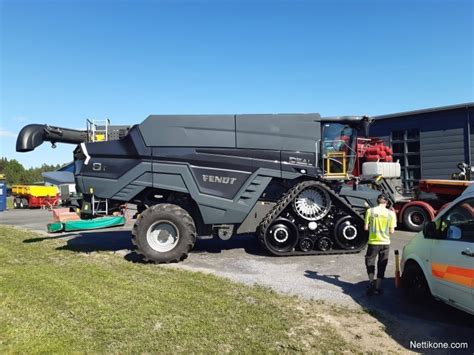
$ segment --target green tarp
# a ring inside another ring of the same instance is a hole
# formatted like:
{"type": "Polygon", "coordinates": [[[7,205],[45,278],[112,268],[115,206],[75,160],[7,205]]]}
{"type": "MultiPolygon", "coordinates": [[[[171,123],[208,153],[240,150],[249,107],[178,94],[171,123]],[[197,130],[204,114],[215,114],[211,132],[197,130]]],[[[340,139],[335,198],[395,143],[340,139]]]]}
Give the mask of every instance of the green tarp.
{"type": "Polygon", "coordinates": [[[103,217],[87,220],[77,220],[64,222],[64,223],[58,222],[47,224],[48,232],[73,231],[100,229],[110,227],[120,226],[125,224],[125,217],[121,216],[112,216],[108,217],[103,217]]]}
{"type": "Polygon", "coordinates": [[[63,230],[63,227],[64,229],[63,223],[59,222],[55,222],[47,225],[47,231],[50,233],[59,232],[63,230]]]}

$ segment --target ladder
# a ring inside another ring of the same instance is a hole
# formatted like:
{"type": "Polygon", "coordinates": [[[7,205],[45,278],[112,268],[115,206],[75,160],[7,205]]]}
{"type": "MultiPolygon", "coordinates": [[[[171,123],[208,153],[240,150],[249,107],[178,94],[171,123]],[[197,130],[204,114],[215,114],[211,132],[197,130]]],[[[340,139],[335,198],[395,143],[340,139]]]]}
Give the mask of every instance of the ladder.
{"type": "Polygon", "coordinates": [[[90,142],[108,141],[109,137],[110,119],[98,120],[91,120],[87,119],[87,130],[89,143],[90,142]]]}
{"type": "Polygon", "coordinates": [[[92,209],[92,213],[94,216],[97,215],[107,215],[109,210],[108,205],[108,199],[99,199],[94,196],[96,195],[92,195],[91,205],[92,209]]]}
{"type": "MultiPolygon", "coordinates": [[[[88,141],[91,142],[97,142],[108,141],[109,137],[110,119],[98,120],[89,120],[88,118],[86,123],[87,127],[88,141]]],[[[109,210],[108,205],[108,199],[99,199],[92,195],[91,206],[93,216],[100,214],[107,215],[109,210]]]]}

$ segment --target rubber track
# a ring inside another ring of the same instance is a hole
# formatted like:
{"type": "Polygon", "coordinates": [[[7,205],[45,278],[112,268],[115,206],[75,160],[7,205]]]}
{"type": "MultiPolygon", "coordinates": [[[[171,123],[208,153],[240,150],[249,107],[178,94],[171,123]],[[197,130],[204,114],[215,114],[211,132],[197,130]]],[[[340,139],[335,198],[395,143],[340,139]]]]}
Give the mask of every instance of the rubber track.
{"type": "Polygon", "coordinates": [[[363,217],[353,210],[349,204],[343,200],[331,189],[325,184],[319,181],[304,181],[294,186],[289,190],[282,197],[262,221],[259,225],[258,229],[259,231],[259,242],[272,254],[278,256],[314,255],[325,255],[348,254],[354,254],[359,252],[365,248],[365,244],[362,248],[348,250],[340,249],[325,251],[312,250],[307,252],[297,251],[276,253],[267,248],[265,241],[265,236],[267,229],[280,215],[300,192],[309,187],[317,186],[326,190],[330,195],[333,201],[335,200],[347,210],[348,214],[352,217],[358,218],[363,223],[363,217]]]}

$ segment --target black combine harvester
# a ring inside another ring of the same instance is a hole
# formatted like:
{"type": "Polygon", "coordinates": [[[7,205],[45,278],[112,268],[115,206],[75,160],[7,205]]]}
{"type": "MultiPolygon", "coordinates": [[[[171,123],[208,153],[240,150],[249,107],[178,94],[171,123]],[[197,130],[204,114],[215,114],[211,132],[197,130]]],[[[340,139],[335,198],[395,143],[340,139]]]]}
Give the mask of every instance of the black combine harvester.
{"type": "Polygon", "coordinates": [[[256,232],[260,243],[272,254],[278,256],[358,252],[367,244],[367,233],[363,231],[363,214],[366,208],[375,205],[377,196],[381,191],[391,196],[390,187],[378,176],[353,176],[352,172],[358,161],[356,146],[358,132],[367,137],[371,119],[367,117],[351,117],[322,118],[317,114],[263,114],[259,115],[152,115],[139,125],[132,126],[122,138],[113,141],[89,142],[88,132],[41,125],[24,126],[18,137],[16,149],[20,152],[31,151],[44,142],[78,144],[74,152],[76,189],[83,193],[82,216],[90,212],[90,198],[108,199],[109,206],[131,203],[137,205],[139,215],[133,228],[131,239],[145,259],[156,262],[170,262],[183,260],[194,246],[197,237],[213,235],[225,240],[235,234],[256,232]]]}

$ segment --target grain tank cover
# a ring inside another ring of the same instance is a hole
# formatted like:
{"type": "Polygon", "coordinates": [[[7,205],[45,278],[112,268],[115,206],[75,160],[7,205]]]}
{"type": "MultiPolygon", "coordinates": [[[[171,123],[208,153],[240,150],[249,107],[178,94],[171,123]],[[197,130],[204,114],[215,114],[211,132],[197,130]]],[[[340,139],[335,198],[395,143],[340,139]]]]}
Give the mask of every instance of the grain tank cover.
{"type": "Polygon", "coordinates": [[[316,142],[321,136],[320,122],[321,118],[319,114],[246,114],[246,115],[236,115],[236,134],[237,148],[264,149],[268,149],[294,151],[314,151],[316,142]]]}
{"type": "Polygon", "coordinates": [[[235,148],[235,115],[150,115],[139,125],[139,129],[147,146],[177,146],[200,147],[224,147],[235,148]]]}
{"type": "Polygon", "coordinates": [[[320,123],[321,118],[319,114],[246,114],[244,115],[152,115],[139,125],[139,129],[147,146],[162,146],[213,147],[256,149],[314,151],[316,141],[321,138],[320,123]]]}

